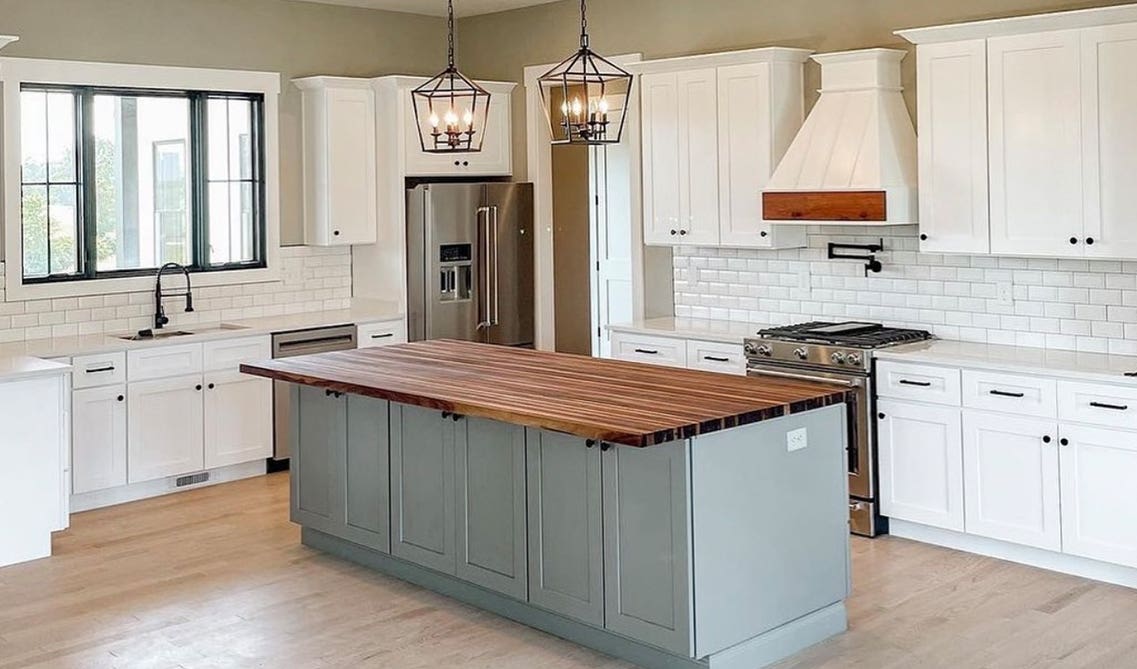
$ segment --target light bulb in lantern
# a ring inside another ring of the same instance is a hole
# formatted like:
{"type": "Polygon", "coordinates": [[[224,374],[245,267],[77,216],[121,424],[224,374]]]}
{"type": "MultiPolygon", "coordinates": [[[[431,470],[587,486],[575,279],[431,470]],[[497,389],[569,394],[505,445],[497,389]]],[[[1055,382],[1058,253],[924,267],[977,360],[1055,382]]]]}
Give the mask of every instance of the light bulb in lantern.
{"type": "Polygon", "coordinates": [[[468,129],[472,130],[473,124],[473,114],[470,109],[466,109],[463,116],[463,121],[467,128],[468,129]]]}
{"type": "Polygon", "coordinates": [[[582,105],[579,99],[574,98],[572,102],[572,112],[575,117],[580,117],[582,113],[582,105]]]}
{"type": "Polygon", "coordinates": [[[452,109],[446,112],[445,116],[445,120],[448,132],[453,132],[457,130],[458,117],[457,116],[452,109]]]}
{"type": "Polygon", "coordinates": [[[429,117],[429,122],[432,128],[436,130],[439,126],[440,120],[437,114],[432,111],[429,117]]]}

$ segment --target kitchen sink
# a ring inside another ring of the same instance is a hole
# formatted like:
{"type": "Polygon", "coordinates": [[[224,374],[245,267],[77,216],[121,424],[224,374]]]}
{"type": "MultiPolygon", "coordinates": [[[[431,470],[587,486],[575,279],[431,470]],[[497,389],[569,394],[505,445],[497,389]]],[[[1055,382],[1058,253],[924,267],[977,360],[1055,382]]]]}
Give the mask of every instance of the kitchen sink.
{"type": "Polygon", "coordinates": [[[116,337],[126,341],[157,341],[186,336],[207,334],[230,331],[236,331],[248,329],[244,326],[221,324],[222,325],[205,327],[192,330],[141,330],[134,334],[120,335],[116,337]]]}

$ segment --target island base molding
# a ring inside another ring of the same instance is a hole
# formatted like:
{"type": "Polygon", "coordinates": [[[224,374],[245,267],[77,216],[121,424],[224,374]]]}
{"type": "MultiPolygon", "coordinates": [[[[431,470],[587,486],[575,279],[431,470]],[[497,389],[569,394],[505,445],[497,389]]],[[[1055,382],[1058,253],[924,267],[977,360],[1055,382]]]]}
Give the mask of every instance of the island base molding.
{"type": "Polygon", "coordinates": [[[847,630],[847,614],[844,602],[837,602],[709,657],[698,660],[677,656],[662,650],[595,627],[578,622],[444,574],[439,573],[308,527],[301,527],[302,543],[309,547],[441,594],[451,598],[648,669],[757,669],[780,661],[806,648],[847,630]]]}
{"type": "Polygon", "coordinates": [[[897,519],[890,519],[890,535],[1026,565],[1122,586],[1137,589],[1137,569],[1103,562],[1091,559],[958,532],[897,519]]]}

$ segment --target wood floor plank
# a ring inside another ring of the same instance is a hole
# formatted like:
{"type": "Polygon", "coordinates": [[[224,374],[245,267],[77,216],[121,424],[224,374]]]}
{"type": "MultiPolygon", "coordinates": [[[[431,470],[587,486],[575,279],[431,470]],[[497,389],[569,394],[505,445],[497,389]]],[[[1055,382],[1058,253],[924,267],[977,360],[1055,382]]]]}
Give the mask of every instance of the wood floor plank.
{"type": "MultiPolygon", "coordinates": [[[[421,589],[300,546],[298,530],[288,522],[287,474],[278,474],[75,515],[71,529],[56,536],[56,557],[0,570],[0,668],[163,669],[271,668],[518,669],[627,669],[629,665],[421,589]]],[[[776,669],[1053,668],[1137,667],[1137,591],[893,538],[873,540],[853,537],[854,595],[849,601],[851,631],[778,664],[776,669]]]]}

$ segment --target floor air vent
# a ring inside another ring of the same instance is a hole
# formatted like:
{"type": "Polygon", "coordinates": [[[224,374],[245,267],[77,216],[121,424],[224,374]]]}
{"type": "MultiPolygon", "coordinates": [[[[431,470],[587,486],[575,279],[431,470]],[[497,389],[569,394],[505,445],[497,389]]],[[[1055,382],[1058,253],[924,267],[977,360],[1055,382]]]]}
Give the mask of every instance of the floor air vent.
{"type": "Polygon", "coordinates": [[[210,477],[209,471],[196,474],[184,476],[177,478],[175,483],[175,487],[182,487],[199,484],[208,481],[210,477]]]}

